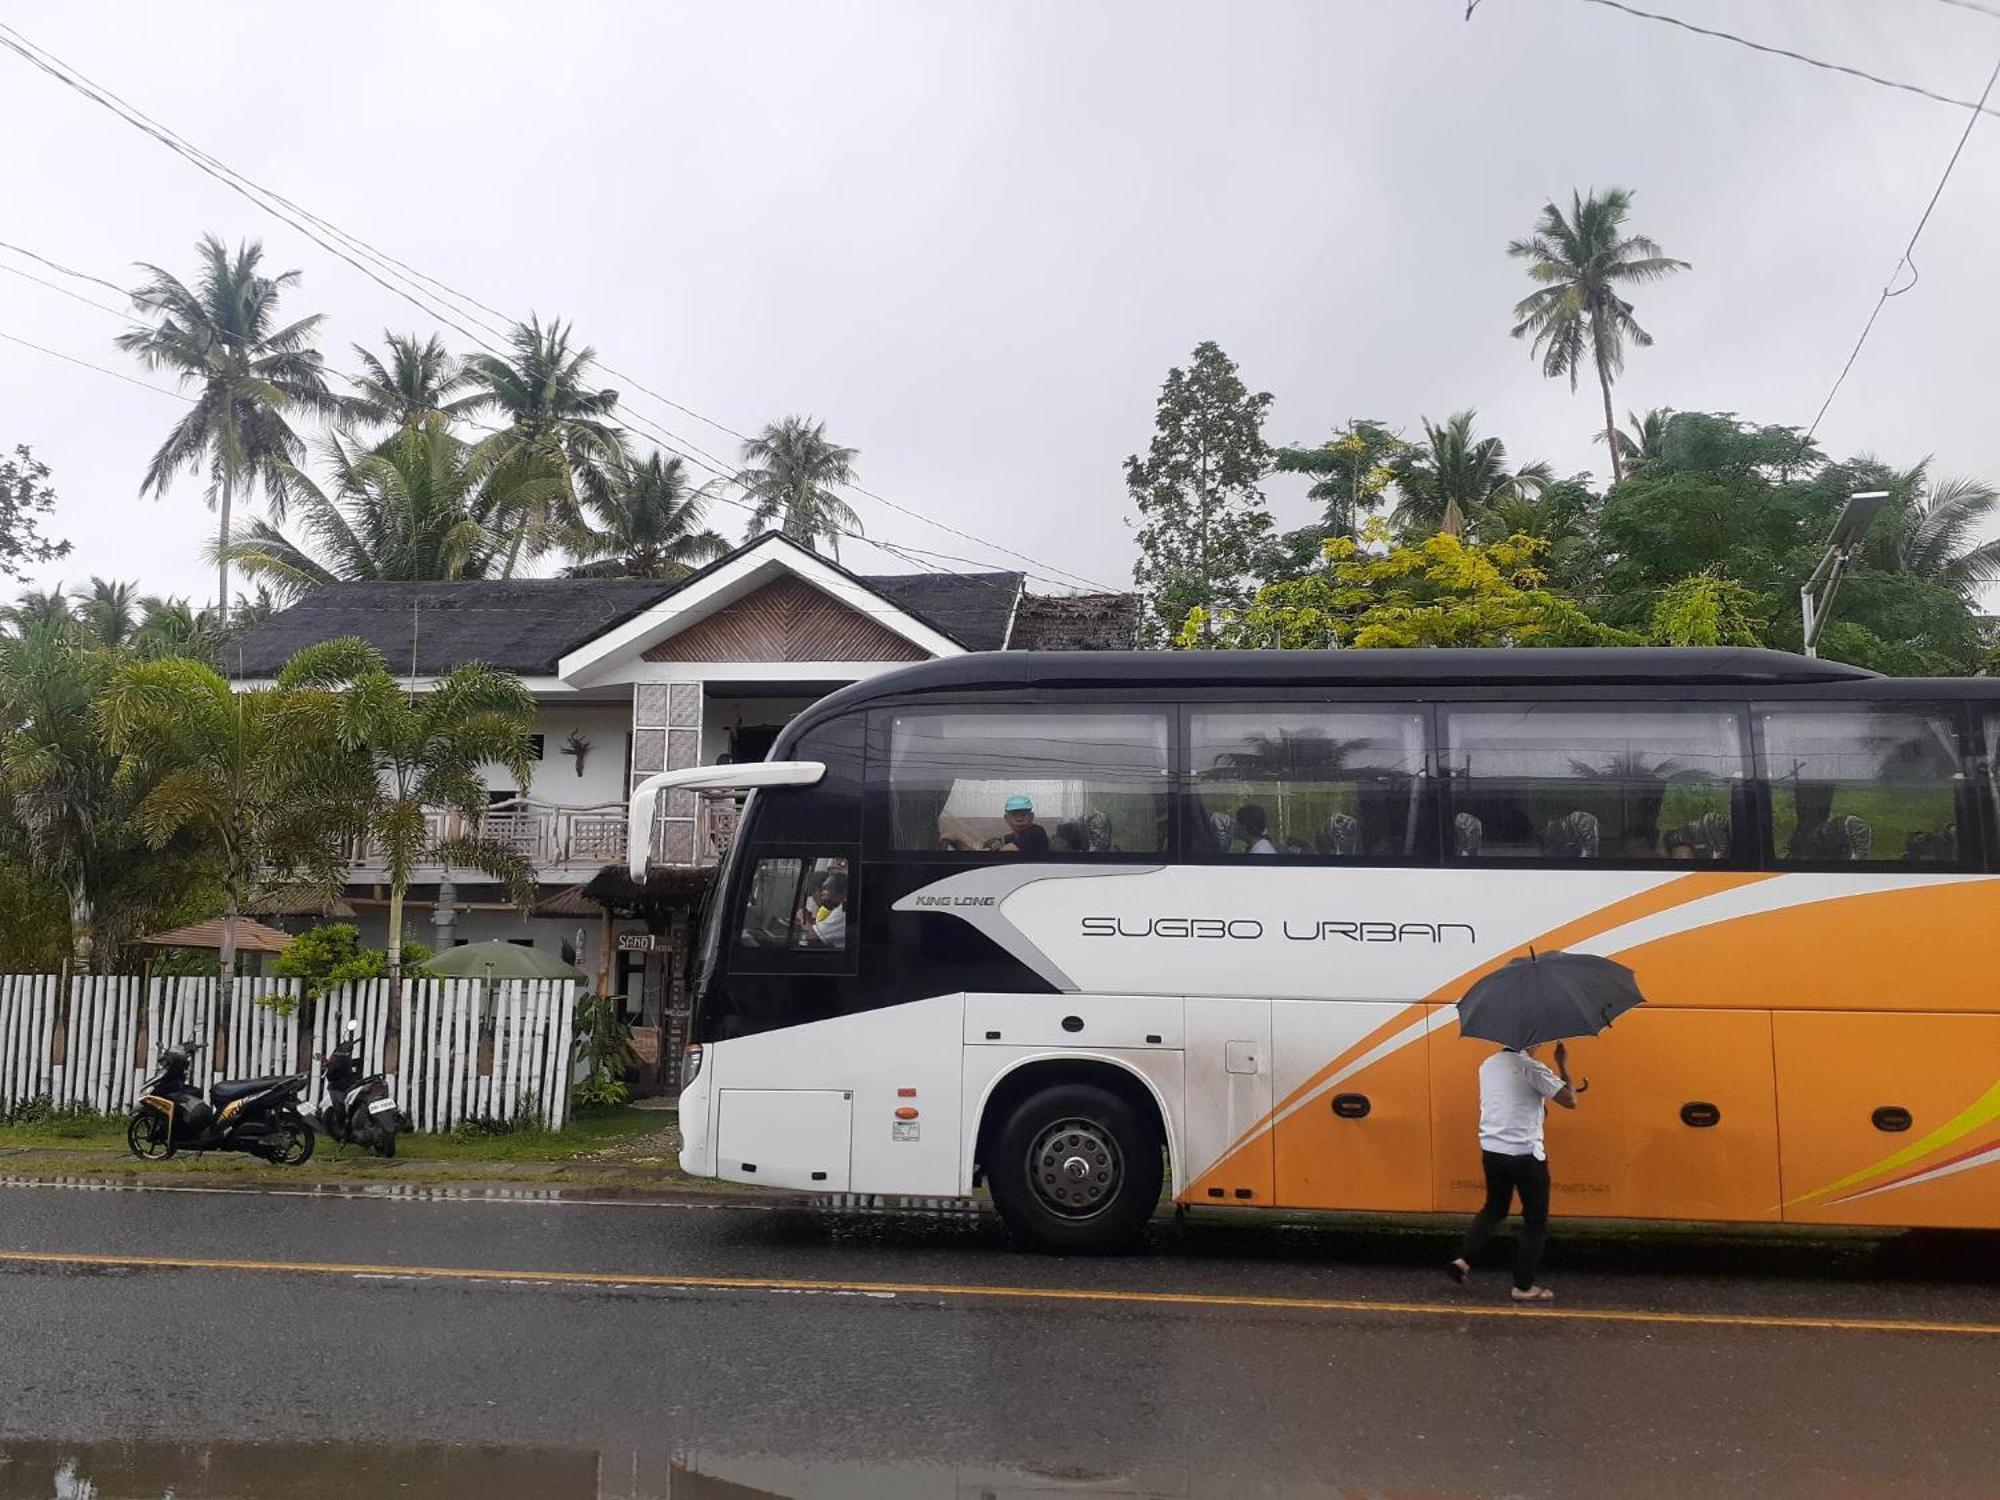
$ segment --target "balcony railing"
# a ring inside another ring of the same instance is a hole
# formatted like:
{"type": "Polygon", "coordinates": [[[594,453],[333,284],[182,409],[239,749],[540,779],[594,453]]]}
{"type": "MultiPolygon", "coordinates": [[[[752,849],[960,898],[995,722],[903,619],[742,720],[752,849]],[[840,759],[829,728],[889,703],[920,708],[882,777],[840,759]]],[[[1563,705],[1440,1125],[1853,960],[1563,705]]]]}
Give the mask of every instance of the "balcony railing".
{"type": "MultiPolygon", "coordinates": [[[[472,820],[453,810],[431,809],[425,813],[426,847],[431,850],[448,839],[475,837],[500,843],[522,856],[537,872],[586,872],[624,861],[627,849],[627,808],[621,803],[574,808],[518,799],[493,805],[472,820]]],[[[732,794],[704,794],[697,803],[695,849],[698,864],[715,865],[725,855],[735,832],[741,801],[732,794]]],[[[385,865],[379,845],[363,839],[350,852],[350,866],[357,871],[379,870],[385,865]]],[[[420,863],[426,868],[440,868],[443,862],[428,854],[420,863]]]]}

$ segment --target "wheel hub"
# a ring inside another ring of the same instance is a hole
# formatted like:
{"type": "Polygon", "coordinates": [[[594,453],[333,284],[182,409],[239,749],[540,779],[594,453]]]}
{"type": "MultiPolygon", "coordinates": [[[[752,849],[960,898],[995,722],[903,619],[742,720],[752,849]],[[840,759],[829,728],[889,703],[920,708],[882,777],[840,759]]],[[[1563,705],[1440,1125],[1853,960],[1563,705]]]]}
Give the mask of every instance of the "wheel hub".
{"type": "Polygon", "coordinates": [[[1116,1199],[1125,1169],[1116,1139],[1101,1123],[1070,1118],[1043,1130],[1029,1151],[1028,1176],[1037,1197],[1047,1209],[1067,1219],[1084,1219],[1103,1211],[1116,1199]]]}

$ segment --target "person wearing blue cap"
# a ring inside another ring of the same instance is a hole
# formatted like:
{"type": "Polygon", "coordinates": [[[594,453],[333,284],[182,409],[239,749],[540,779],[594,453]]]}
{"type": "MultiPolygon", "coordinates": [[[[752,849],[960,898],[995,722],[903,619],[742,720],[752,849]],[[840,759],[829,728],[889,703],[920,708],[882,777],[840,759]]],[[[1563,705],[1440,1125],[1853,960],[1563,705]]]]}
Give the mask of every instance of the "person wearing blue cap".
{"type": "Polygon", "coordinates": [[[1014,794],[1006,800],[1003,810],[1007,831],[999,846],[999,852],[1030,857],[1047,857],[1050,852],[1049,833],[1036,821],[1033,800],[1025,794],[1014,794]]]}

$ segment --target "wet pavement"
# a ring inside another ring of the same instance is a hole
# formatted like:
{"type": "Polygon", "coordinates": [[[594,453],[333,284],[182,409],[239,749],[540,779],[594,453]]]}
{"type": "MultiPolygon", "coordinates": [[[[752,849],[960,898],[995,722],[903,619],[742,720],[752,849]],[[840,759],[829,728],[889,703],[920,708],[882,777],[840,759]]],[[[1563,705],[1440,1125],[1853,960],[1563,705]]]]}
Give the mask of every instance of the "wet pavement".
{"type": "Polygon", "coordinates": [[[0,1186],[1,1497],[198,1497],[385,1493],[604,1497],[806,1495],[862,1496],[1472,1494],[1989,1495],[2000,1491],[2000,1252],[1993,1237],[1934,1236],[1892,1241],[1653,1233],[1559,1224],[1548,1272],[1564,1296],[1556,1317],[1508,1308],[1498,1262],[1462,1293],[1440,1274],[1450,1234],[1438,1224],[1162,1223],[1149,1254],[1105,1259],[1023,1257],[980,1215],[859,1213],[514,1193],[279,1195],[0,1186]]]}

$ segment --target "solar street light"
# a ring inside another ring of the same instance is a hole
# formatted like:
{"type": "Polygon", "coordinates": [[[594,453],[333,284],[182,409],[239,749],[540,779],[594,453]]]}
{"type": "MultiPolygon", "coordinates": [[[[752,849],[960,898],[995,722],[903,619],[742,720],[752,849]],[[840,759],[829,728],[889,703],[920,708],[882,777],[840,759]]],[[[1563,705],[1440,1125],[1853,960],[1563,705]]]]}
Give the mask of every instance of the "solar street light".
{"type": "Polygon", "coordinates": [[[1800,591],[1805,656],[1817,658],[1817,642],[1854,551],[1879,512],[1892,498],[1889,491],[1873,491],[1850,494],[1835,522],[1820,561],[1800,591]]]}

